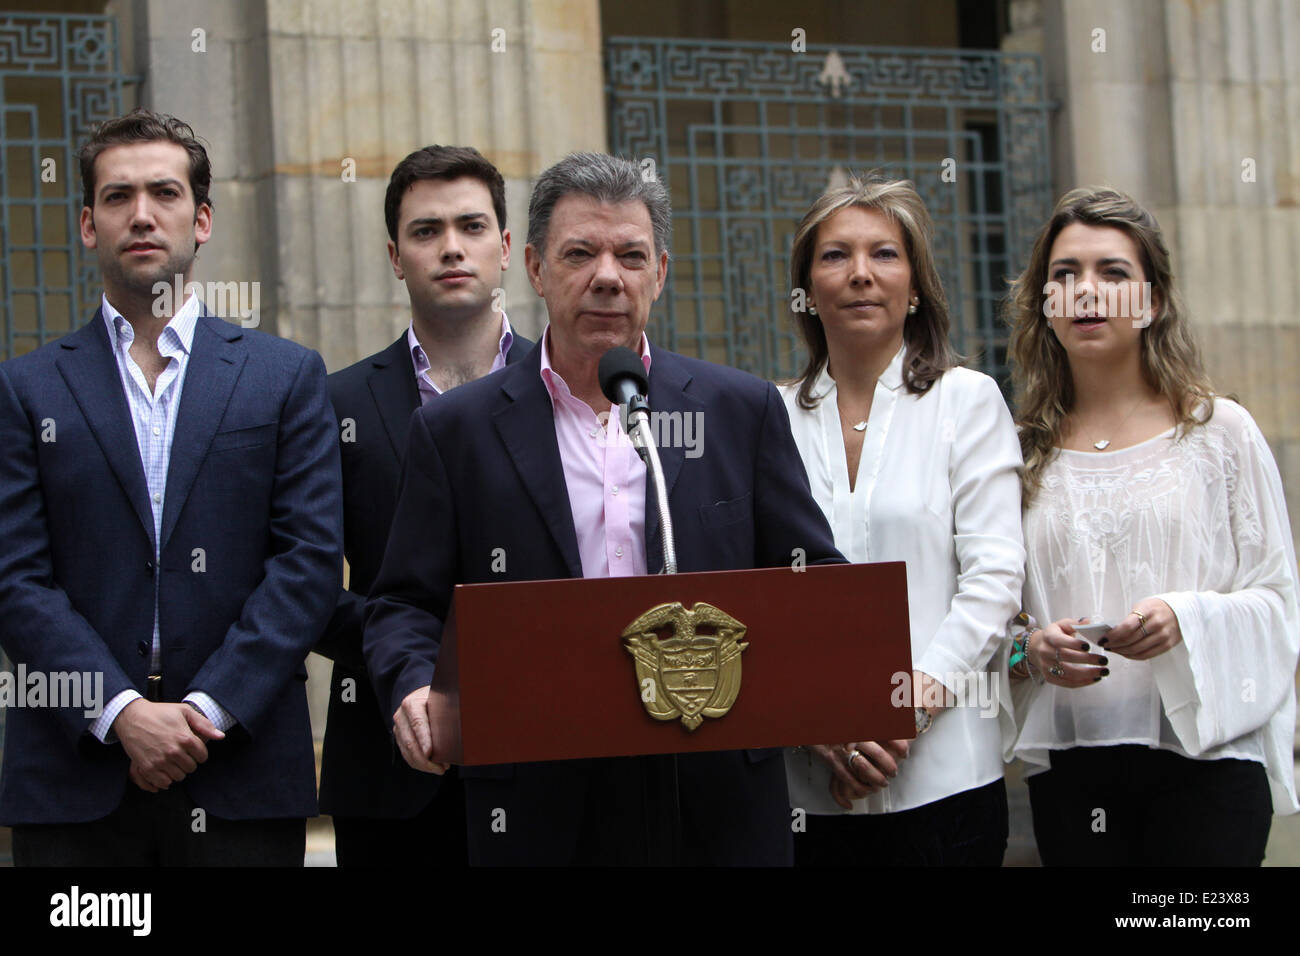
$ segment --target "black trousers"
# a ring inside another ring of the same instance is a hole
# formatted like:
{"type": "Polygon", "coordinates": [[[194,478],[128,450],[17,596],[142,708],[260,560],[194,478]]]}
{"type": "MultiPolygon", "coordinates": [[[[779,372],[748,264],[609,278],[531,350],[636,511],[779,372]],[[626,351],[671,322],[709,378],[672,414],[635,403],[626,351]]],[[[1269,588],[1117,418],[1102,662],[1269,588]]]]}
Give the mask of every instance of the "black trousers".
{"type": "Polygon", "coordinates": [[[415,817],[407,819],[388,819],[342,816],[333,817],[337,863],[339,867],[398,868],[412,867],[465,868],[469,866],[464,787],[458,768],[452,767],[443,776],[434,799],[415,817]]]}
{"type": "Polygon", "coordinates": [[[1000,780],[912,809],[883,814],[859,814],[807,815],[805,833],[794,833],[795,866],[806,867],[863,866],[1001,866],[1008,838],[1008,812],[1005,782],[1000,780]]]}
{"type": "Polygon", "coordinates": [[[1259,866],[1263,860],[1272,819],[1272,802],[1265,768],[1258,762],[1234,759],[1196,760],[1138,744],[1052,751],[1050,770],[1028,777],[1035,835],[1042,860],[1046,866],[1259,866]]]}
{"type": "Polygon", "coordinates": [[[784,765],[779,750],[761,758],[738,751],[678,754],[675,761],[676,786],[672,786],[673,760],[662,756],[605,758],[517,764],[504,776],[466,776],[470,858],[475,866],[645,866],[679,862],[685,866],[790,866],[790,815],[784,765]]]}
{"type": "Polygon", "coordinates": [[[303,866],[305,851],[305,818],[235,821],[218,818],[209,813],[195,814],[195,805],[179,784],[159,793],[147,793],[129,782],[121,805],[106,817],[89,823],[22,825],[13,827],[13,854],[15,866],[303,866]]]}

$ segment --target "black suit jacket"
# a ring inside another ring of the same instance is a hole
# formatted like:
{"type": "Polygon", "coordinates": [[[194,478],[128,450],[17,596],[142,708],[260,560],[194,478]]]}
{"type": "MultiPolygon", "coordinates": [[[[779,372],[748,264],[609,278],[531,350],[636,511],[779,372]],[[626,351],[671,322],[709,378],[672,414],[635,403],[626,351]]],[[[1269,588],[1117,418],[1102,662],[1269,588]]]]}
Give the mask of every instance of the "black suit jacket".
{"type": "MultiPolygon", "coordinates": [[[[89,671],[103,674],[103,704],[128,688],[145,692],[157,588],[163,699],[177,703],[192,689],[206,692],[238,721],[224,740],[208,744],[209,758],[180,784],[199,807],[227,820],[302,817],[315,814],[315,773],[303,661],[330,616],[341,571],[341,503],[338,454],[320,355],[295,343],[202,315],[196,326],[179,406],[164,493],[160,559],[155,558],[154,525],[139,448],[105,322],[98,312],[86,327],[0,366],[0,645],[31,672],[89,671]],[[43,435],[46,420],[57,430],[43,435]]],[[[0,824],[80,823],[101,818],[116,809],[128,784],[128,760],[121,746],[93,739],[81,707],[10,710],[0,789],[0,824]]]]}
{"type": "MultiPolygon", "coordinates": [[[[540,347],[525,361],[459,389],[413,416],[397,511],[384,560],[367,606],[365,653],[378,693],[391,712],[410,691],[430,683],[454,584],[580,577],[582,569],[549,397],[540,376],[540,347]],[[504,574],[492,567],[499,547],[509,555],[504,574]]],[[[682,572],[790,566],[799,548],[809,563],[842,562],[824,515],[811,496],[806,473],[792,437],[785,407],[773,386],[745,373],[655,349],[649,377],[649,402],[657,412],[703,416],[702,455],[688,458],[681,446],[660,449],[675,526],[679,567],[682,572]]],[[[791,839],[784,767],[777,751],[691,755],[681,760],[682,817],[694,821],[699,838],[693,858],[718,863],[783,863],[790,859],[791,839]]],[[[567,862],[576,846],[587,784],[566,762],[465,769],[472,862],[567,862]],[[491,836],[486,824],[493,800],[509,806],[517,824],[491,836]]],[[[647,568],[653,574],[662,568],[656,509],[647,488],[646,519],[647,568]]],[[[520,714],[521,732],[526,732],[527,715],[520,714]]]]}
{"type": "MultiPolygon", "coordinates": [[[[334,661],[327,726],[323,747],[320,810],[331,815],[402,819],[418,814],[436,794],[441,777],[412,770],[393,745],[391,713],[381,708],[365,670],[362,648],[364,600],[379,569],[392,522],[410,418],[420,402],[406,333],[382,351],[328,376],[328,390],[338,421],[343,473],[344,521],[344,550],[350,569],[349,588],[340,590],[336,611],[315,650],[334,661]]],[[[533,342],[515,332],[506,362],[517,362],[533,347],[533,342]]]]}

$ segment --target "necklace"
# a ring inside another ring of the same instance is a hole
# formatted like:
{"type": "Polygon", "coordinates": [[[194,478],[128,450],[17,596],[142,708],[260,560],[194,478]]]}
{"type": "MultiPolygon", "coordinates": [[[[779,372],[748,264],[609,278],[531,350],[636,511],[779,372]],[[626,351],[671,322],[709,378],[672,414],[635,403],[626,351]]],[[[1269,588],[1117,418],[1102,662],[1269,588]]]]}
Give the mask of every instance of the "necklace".
{"type": "MultiPolygon", "coordinates": [[[[1093,447],[1099,451],[1105,450],[1111,443],[1110,439],[1093,440],[1094,438],[1093,433],[1084,426],[1082,420],[1079,421],[1080,428],[1084,430],[1086,435],[1092,442],[1093,447]]],[[[1127,414],[1116,427],[1115,433],[1118,433],[1131,417],[1138,407],[1142,404],[1144,399],[1140,397],[1127,414]]]]}
{"type": "Polygon", "coordinates": [[[851,426],[855,431],[862,432],[866,430],[868,424],[868,420],[863,420],[851,426]]]}

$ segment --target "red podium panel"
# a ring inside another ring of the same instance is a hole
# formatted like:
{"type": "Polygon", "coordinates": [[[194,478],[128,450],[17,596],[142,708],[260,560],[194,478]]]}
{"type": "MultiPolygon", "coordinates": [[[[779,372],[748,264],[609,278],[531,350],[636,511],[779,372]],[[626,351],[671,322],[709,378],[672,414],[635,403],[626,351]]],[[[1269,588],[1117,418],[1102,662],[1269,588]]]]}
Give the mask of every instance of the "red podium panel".
{"type": "Polygon", "coordinates": [[[890,705],[898,674],[911,675],[911,662],[905,564],[890,562],[617,578],[556,580],[456,586],[429,699],[436,760],[468,765],[769,747],[913,737],[913,709],[890,705]],[[680,719],[658,720],[646,712],[633,658],[620,638],[625,628],[651,607],[675,601],[691,610],[699,601],[716,606],[746,625],[740,690],[729,712],[688,731],[680,719]]]}

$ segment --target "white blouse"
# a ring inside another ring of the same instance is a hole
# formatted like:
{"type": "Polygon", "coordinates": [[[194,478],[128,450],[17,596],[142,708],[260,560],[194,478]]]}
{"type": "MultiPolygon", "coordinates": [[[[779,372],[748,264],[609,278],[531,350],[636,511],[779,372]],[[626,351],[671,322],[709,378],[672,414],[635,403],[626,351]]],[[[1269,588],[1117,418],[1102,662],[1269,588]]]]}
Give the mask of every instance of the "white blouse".
{"type": "MultiPolygon", "coordinates": [[[[812,391],[821,400],[812,411],[798,407],[796,385],[781,388],[814,497],[830,522],[837,546],[851,562],[906,561],[913,667],[939,680],[959,697],[963,705],[938,713],[930,730],[916,741],[887,788],[855,802],[852,813],[878,813],[905,810],[992,782],[1003,776],[1001,722],[1012,726],[1005,680],[1008,651],[1007,624],[1019,609],[1024,560],[1020,518],[1020,449],[1013,422],[995,381],[965,367],[948,370],[924,395],[914,395],[903,388],[901,349],[876,384],[854,488],[851,492],[834,380],[824,370],[812,391]]],[[[787,774],[792,806],[818,814],[844,813],[829,794],[830,771],[815,754],[787,751],[787,774]]]]}
{"type": "Polygon", "coordinates": [[[1073,690],[1046,685],[1033,691],[1014,752],[1031,764],[1031,773],[1048,767],[1050,749],[1139,743],[1200,759],[1241,758],[1262,762],[1268,770],[1276,813],[1297,811],[1292,752],[1296,712],[1295,677],[1300,639],[1296,558],[1279,474],[1267,444],[1249,413],[1235,402],[1219,398],[1210,421],[1177,438],[1174,429],[1133,447],[1101,453],[1064,450],[1044,468],[1042,487],[1023,517],[1029,559],[1024,606],[1040,622],[1087,616],[1116,625],[1138,601],[1153,596],[1167,602],[1178,619],[1183,642],[1150,661],[1134,661],[1109,653],[1110,675],[1088,687],[1073,690]]]}

